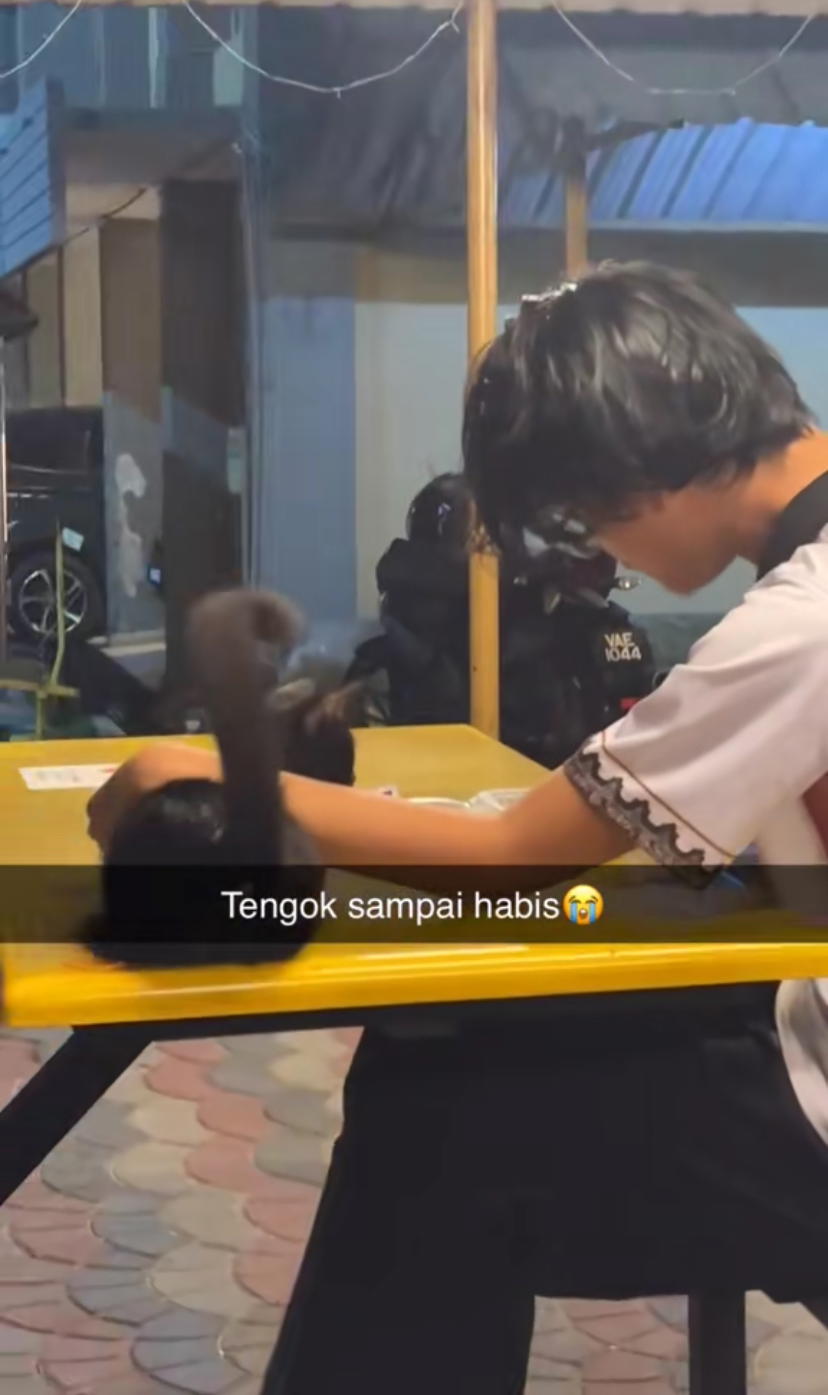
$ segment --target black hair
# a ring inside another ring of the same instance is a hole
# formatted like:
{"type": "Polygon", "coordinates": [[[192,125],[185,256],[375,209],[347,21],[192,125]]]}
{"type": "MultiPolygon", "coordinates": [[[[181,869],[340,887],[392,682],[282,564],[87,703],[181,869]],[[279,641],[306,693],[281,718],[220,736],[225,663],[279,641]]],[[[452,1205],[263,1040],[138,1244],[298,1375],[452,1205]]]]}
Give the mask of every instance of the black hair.
{"type": "Polygon", "coordinates": [[[688,485],[751,470],[759,460],[780,451],[811,429],[812,419],[783,363],[731,306],[691,274],[646,263],[606,264],[537,297],[525,297],[519,313],[476,361],[467,389],[463,428],[464,469],[487,532],[498,543],[505,528],[529,528],[543,535],[561,512],[591,526],[634,513],[636,495],[680,490],[688,485]]]}
{"type": "Polygon", "coordinates": [[[178,779],[142,797],[115,828],[102,871],[103,911],[86,928],[85,942],[101,957],[134,966],[190,965],[275,960],[289,956],[305,943],[315,927],[314,904],[322,889],[324,873],[311,843],[282,806],[278,777],[280,768],[346,785],[354,782],[354,740],[346,720],[356,687],[319,699],[313,691],[294,701],[286,689],[265,695],[257,646],[263,641],[287,647],[298,635],[299,619],[284,600],[264,593],[240,591],[211,595],[194,607],[189,628],[190,655],[200,693],[210,718],[222,760],[224,781],[178,779]],[[304,905],[304,913],[240,925],[229,920],[227,899],[221,893],[243,889],[246,893],[304,905]]]}

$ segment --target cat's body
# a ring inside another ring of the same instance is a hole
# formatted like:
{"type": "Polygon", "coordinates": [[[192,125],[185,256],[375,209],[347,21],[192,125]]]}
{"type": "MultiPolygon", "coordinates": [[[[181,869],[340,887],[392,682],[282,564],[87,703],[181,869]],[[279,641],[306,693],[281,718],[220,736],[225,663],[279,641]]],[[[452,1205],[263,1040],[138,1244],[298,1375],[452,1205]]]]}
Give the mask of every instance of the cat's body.
{"type": "Polygon", "coordinates": [[[116,829],[103,870],[103,913],[87,927],[86,942],[98,956],[137,967],[276,961],[294,953],[312,934],[316,921],[313,907],[322,889],[324,872],[308,839],[286,812],[279,793],[279,770],[352,785],[354,777],[354,742],[346,718],[353,689],[318,700],[312,691],[264,693],[258,652],[261,641],[287,647],[296,640],[299,619],[285,601],[262,592],[238,591],[211,595],[194,607],[189,632],[193,668],[222,758],[224,782],[178,780],[144,797],[116,829]],[[292,918],[231,919],[229,892],[239,891],[303,909],[292,918]]]}

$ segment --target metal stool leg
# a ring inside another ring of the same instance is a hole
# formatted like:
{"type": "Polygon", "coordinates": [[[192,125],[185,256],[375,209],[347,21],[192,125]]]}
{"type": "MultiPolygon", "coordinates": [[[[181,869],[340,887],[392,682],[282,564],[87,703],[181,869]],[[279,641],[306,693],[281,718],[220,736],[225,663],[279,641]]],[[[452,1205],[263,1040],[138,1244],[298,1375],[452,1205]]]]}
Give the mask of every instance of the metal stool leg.
{"type": "Polygon", "coordinates": [[[745,1297],[743,1293],[706,1294],[690,1295],[688,1328],[689,1346],[690,1395],[747,1395],[747,1369],[745,1336],[745,1297]]]}

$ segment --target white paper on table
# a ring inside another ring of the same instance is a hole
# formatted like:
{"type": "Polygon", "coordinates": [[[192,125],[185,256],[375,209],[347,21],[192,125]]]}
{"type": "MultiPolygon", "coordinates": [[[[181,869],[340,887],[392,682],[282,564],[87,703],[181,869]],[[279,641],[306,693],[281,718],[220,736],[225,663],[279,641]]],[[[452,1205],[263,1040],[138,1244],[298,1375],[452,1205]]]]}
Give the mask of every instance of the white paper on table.
{"type": "MultiPolygon", "coordinates": [[[[20,774],[28,789],[35,791],[43,791],[76,788],[95,789],[103,785],[118,767],[114,764],[106,765],[85,764],[42,767],[20,768],[20,774]]],[[[388,797],[398,797],[398,790],[394,787],[383,787],[375,792],[388,797]]]]}
{"type": "Polygon", "coordinates": [[[75,788],[86,789],[96,789],[103,785],[118,767],[114,764],[106,765],[84,764],[86,765],[66,765],[46,767],[20,768],[20,774],[28,789],[36,791],[62,790],[75,788]]]}

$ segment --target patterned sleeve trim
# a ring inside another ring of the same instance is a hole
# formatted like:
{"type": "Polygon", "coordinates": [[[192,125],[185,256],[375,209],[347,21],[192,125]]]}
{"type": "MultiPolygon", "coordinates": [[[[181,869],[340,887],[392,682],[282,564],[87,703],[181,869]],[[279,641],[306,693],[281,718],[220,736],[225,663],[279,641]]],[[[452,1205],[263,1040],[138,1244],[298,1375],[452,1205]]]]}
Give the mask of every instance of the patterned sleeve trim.
{"type": "Polygon", "coordinates": [[[640,784],[634,775],[619,764],[607,749],[603,734],[591,739],[564,764],[565,774],[593,808],[597,809],[626,832],[635,844],[661,865],[689,875],[694,883],[706,883],[732,860],[732,856],[708,841],[685,823],[640,784]]]}

